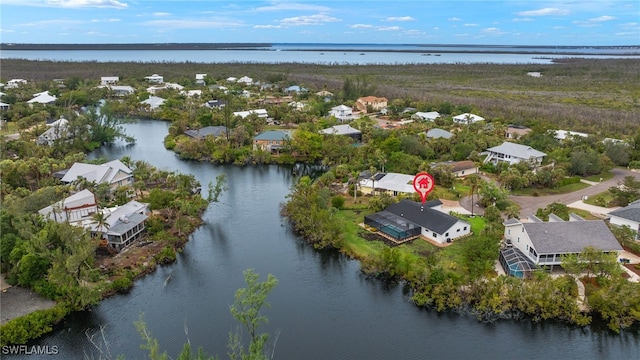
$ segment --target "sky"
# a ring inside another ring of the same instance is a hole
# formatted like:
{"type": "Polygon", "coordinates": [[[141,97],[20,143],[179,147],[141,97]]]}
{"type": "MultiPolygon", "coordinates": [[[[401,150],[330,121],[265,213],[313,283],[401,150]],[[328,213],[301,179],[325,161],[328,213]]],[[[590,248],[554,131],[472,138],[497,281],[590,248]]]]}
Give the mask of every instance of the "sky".
{"type": "Polygon", "coordinates": [[[320,1],[292,0],[254,1],[234,0],[186,1],[166,0],[156,1],[134,0],[0,0],[0,42],[7,43],[275,43],[342,43],[423,44],[526,45],[605,46],[640,45],[640,0],[520,1],[516,0],[500,1],[431,1],[364,0],[354,1],[336,0],[320,1]]]}

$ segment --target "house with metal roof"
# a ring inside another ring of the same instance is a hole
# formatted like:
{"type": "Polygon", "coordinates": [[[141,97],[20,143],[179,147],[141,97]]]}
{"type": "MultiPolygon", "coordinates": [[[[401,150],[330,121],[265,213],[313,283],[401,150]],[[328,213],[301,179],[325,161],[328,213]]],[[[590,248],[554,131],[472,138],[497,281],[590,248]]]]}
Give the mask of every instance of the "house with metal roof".
{"type": "Polygon", "coordinates": [[[617,209],[608,213],[609,221],[610,223],[621,227],[626,226],[635,232],[636,236],[636,240],[640,240],[640,199],[629,204],[625,207],[617,209]]]}
{"type": "Polygon", "coordinates": [[[456,177],[464,177],[478,172],[478,167],[473,161],[469,160],[464,160],[462,161],[449,161],[445,162],[437,163],[431,166],[444,166],[448,168],[456,177]]]}
{"type": "Polygon", "coordinates": [[[481,121],[484,121],[485,119],[477,115],[469,113],[466,113],[455,116],[452,118],[454,123],[466,125],[474,123],[481,121]]]}
{"type": "Polygon", "coordinates": [[[164,81],[164,77],[157,74],[152,74],[154,75],[146,76],[145,75],[145,79],[150,83],[158,84],[162,84],[164,81]]]}
{"type": "Polygon", "coordinates": [[[268,114],[266,109],[254,109],[256,110],[251,110],[234,112],[233,114],[234,118],[235,116],[239,116],[243,119],[252,114],[256,114],[259,118],[267,118],[268,114]]]}
{"type": "Polygon", "coordinates": [[[201,140],[208,136],[217,137],[222,135],[227,132],[227,128],[224,126],[208,126],[203,128],[194,130],[186,130],[184,134],[197,140],[201,140]]]}
{"type": "Polygon", "coordinates": [[[356,118],[353,114],[353,110],[352,108],[342,104],[334,107],[329,111],[329,115],[334,117],[342,122],[354,120],[356,118]]]}
{"type": "Polygon", "coordinates": [[[119,252],[136,240],[142,237],[146,228],[146,221],[150,213],[149,204],[133,200],[123,205],[100,210],[105,215],[106,221],[106,225],[101,225],[93,218],[76,223],[74,225],[82,226],[90,231],[96,236],[99,232],[102,236],[102,240],[112,248],[119,252]]]}
{"type": "Polygon", "coordinates": [[[448,139],[454,136],[451,132],[441,129],[437,128],[433,128],[426,132],[426,137],[429,139],[436,139],[441,138],[448,139]]]}
{"type": "Polygon", "coordinates": [[[359,130],[354,128],[347,124],[337,125],[327,128],[318,131],[322,134],[329,135],[339,135],[348,136],[352,138],[357,141],[362,141],[362,132],[359,130]]]}
{"type": "Polygon", "coordinates": [[[44,219],[55,221],[59,223],[67,222],[71,223],[90,219],[98,210],[97,202],[94,194],[90,191],[86,189],[63,199],[38,211],[39,214],[43,216],[44,219]]]}
{"type": "Polygon", "coordinates": [[[417,112],[412,115],[411,118],[418,120],[426,121],[430,121],[432,122],[434,121],[441,116],[438,111],[432,111],[430,112],[417,112]]]}
{"type": "Polygon", "coordinates": [[[471,234],[471,228],[470,223],[435,209],[442,204],[439,200],[422,203],[404,199],[399,202],[390,205],[381,212],[365,216],[364,223],[396,242],[401,243],[418,237],[422,237],[440,244],[450,243],[454,240],[471,234]]]}
{"type": "Polygon", "coordinates": [[[546,154],[535,149],[529,146],[508,142],[504,142],[501,145],[487,149],[488,155],[485,159],[484,163],[490,162],[496,165],[500,162],[506,162],[510,165],[521,162],[526,162],[532,165],[537,166],[541,164],[543,159],[546,155],[546,154]]]}
{"type": "Polygon", "coordinates": [[[153,111],[159,108],[163,105],[166,100],[163,98],[155,96],[150,96],[148,99],[141,101],[141,104],[146,105],[148,105],[149,109],[149,110],[153,111]]]}
{"type": "Polygon", "coordinates": [[[119,81],[119,77],[117,76],[102,76],[101,79],[101,85],[114,85],[118,83],[119,81]]]}
{"type": "Polygon", "coordinates": [[[47,91],[46,91],[32,95],[35,97],[30,100],[26,102],[31,105],[36,103],[43,104],[49,104],[53,103],[57,100],[56,96],[52,95],[47,91]]]}
{"type": "Polygon", "coordinates": [[[292,135],[290,131],[280,130],[270,130],[261,133],[254,137],[253,149],[256,150],[261,149],[259,150],[275,153],[279,152],[283,148],[287,141],[291,141],[292,135]]]}
{"type": "Polygon", "coordinates": [[[223,100],[213,99],[215,100],[210,100],[206,102],[205,102],[204,106],[205,106],[212,109],[219,109],[225,106],[226,104],[227,103],[223,100]]]}
{"type": "Polygon", "coordinates": [[[372,194],[385,192],[393,196],[399,195],[400,193],[411,194],[415,192],[413,185],[413,180],[416,175],[411,175],[396,173],[377,173],[370,177],[364,177],[359,180],[359,187],[363,194],[372,194]]]}
{"type": "Polygon", "coordinates": [[[604,221],[600,220],[583,220],[571,216],[569,221],[565,221],[555,216],[550,222],[522,222],[516,219],[510,219],[504,223],[504,236],[506,243],[518,249],[534,264],[538,266],[550,266],[561,265],[563,256],[582,253],[586,247],[592,247],[606,253],[618,253],[623,250],[621,246],[604,221]]]}
{"type": "Polygon", "coordinates": [[[113,191],[119,187],[133,184],[133,172],[119,160],[114,160],[100,165],[81,163],[74,163],[72,167],[66,171],[61,179],[62,183],[70,184],[79,179],[83,179],[89,182],[94,182],[97,184],[106,183],[110,185],[110,190],[113,191]]]}

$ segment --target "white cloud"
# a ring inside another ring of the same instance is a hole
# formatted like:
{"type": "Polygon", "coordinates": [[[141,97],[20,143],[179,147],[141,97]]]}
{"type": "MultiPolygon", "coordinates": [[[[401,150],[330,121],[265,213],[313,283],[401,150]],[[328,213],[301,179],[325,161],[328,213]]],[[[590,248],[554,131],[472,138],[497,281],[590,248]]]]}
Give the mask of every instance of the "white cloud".
{"type": "Polygon", "coordinates": [[[166,16],[170,16],[173,14],[166,12],[156,12],[152,13],[153,16],[162,17],[166,16]]]}
{"type": "Polygon", "coordinates": [[[254,25],[253,28],[260,29],[278,29],[283,27],[280,25],[254,25]]]}
{"type": "Polygon", "coordinates": [[[493,35],[495,36],[507,34],[507,32],[505,32],[499,29],[499,28],[492,27],[490,28],[486,28],[482,30],[482,33],[488,35],[493,35]]]}
{"type": "Polygon", "coordinates": [[[326,12],[332,10],[329,8],[324,6],[311,4],[291,3],[275,3],[271,5],[259,7],[254,9],[254,11],[262,12],[275,11],[283,11],[300,10],[307,11],[326,12]]]}
{"type": "Polygon", "coordinates": [[[451,17],[453,18],[449,18],[446,20],[451,21],[462,21],[462,19],[455,17],[451,17]]]}
{"type": "Polygon", "coordinates": [[[619,32],[614,34],[617,36],[635,36],[633,35],[637,36],[639,34],[636,32],[619,32]]]}
{"type": "Polygon", "coordinates": [[[370,29],[380,31],[395,31],[402,30],[402,28],[398,26],[378,26],[367,24],[354,24],[349,26],[350,28],[357,29],[370,29]]]}
{"type": "Polygon", "coordinates": [[[472,23],[467,23],[462,26],[469,27],[473,27],[478,26],[478,24],[472,23]]]}
{"type": "Polygon", "coordinates": [[[94,7],[101,8],[127,8],[128,4],[120,1],[114,0],[46,0],[45,3],[50,6],[56,6],[72,8],[94,7]]]}
{"type": "Polygon", "coordinates": [[[596,22],[601,22],[615,20],[616,18],[617,17],[609,16],[599,16],[601,17],[592,18],[587,21],[596,22]]]}
{"type": "Polygon", "coordinates": [[[359,29],[367,29],[374,28],[374,26],[373,25],[365,24],[354,24],[349,26],[350,28],[359,29]]]}
{"type": "Polygon", "coordinates": [[[403,33],[406,35],[412,36],[419,35],[425,35],[426,33],[422,31],[418,30],[408,30],[403,33]]]}
{"type": "Polygon", "coordinates": [[[529,18],[514,18],[513,17],[512,22],[524,22],[533,21],[533,19],[529,18]]]}
{"type": "Polygon", "coordinates": [[[439,27],[434,27],[433,30],[437,30],[436,31],[440,29],[439,27]]]}
{"type": "Polygon", "coordinates": [[[238,22],[231,21],[226,19],[222,20],[197,20],[184,19],[180,20],[153,20],[145,22],[144,24],[150,26],[156,26],[165,29],[169,28],[174,29],[186,29],[209,28],[219,28],[234,27],[245,26],[245,24],[238,22]]]}
{"type": "Polygon", "coordinates": [[[536,10],[523,11],[516,13],[520,16],[540,16],[561,15],[567,15],[570,13],[569,10],[567,10],[556,8],[544,8],[536,10]]]}
{"type": "Polygon", "coordinates": [[[377,30],[382,31],[396,31],[401,30],[401,28],[397,26],[380,26],[382,27],[378,27],[377,30]]]}
{"type": "Polygon", "coordinates": [[[400,22],[415,21],[416,19],[410,16],[405,16],[403,17],[388,17],[384,20],[382,21],[393,22],[400,22]]]}
{"type": "Polygon", "coordinates": [[[91,21],[80,20],[60,19],[51,19],[49,20],[44,20],[27,23],[19,24],[16,26],[37,27],[60,26],[61,26],[86,23],[91,21]]]}
{"type": "Polygon", "coordinates": [[[15,32],[14,30],[6,29],[0,29],[0,33],[10,33],[15,32]]]}
{"type": "Polygon", "coordinates": [[[339,22],[340,20],[336,18],[323,14],[315,14],[317,15],[303,16],[299,16],[282,19],[280,22],[282,26],[301,26],[318,25],[322,25],[326,23],[335,22],[339,22]]]}
{"type": "Polygon", "coordinates": [[[555,26],[551,29],[558,30],[566,28],[563,26],[555,26]]]}

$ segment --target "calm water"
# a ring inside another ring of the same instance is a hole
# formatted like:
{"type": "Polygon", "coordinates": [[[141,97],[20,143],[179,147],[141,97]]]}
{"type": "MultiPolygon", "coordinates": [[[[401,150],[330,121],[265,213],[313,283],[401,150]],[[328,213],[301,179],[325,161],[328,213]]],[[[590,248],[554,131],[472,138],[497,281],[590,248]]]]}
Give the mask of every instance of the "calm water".
{"type": "Polygon", "coordinates": [[[612,335],[604,330],[576,329],[552,322],[533,324],[527,321],[503,321],[486,325],[467,315],[429,311],[411,305],[407,289],[400,285],[391,285],[364,277],[357,262],[337,254],[317,252],[294,235],[278,214],[280,204],[296,179],[288,168],[275,166],[253,167],[216,166],[204,163],[184,162],[163,148],[162,141],[167,132],[168,123],[141,120],[125,127],[139,142],[134,145],[118,145],[102,149],[96,155],[113,159],[128,155],[134,160],[145,160],[160,168],[194,174],[203,184],[214,180],[217,174],[226,173],[230,184],[220,203],[212,205],[204,215],[205,224],[194,233],[176,263],[161,267],[154,273],[136,282],[129,294],[110,297],[89,311],[72,315],[50,335],[33,343],[60,347],[60,359],[79,359],[96,352],[86,339],[85,332],[95,335],[102,326],[112,355],[125,354],[129,360],[145,358],[146,353],[140,349],[141,340],[132,323],[143,313],[149,329],[168,353],[174,357],[187,339],[185,327],[191,344],[203,347],[207,352],[225,357],[228,332],[238,326],[229,313],[235,290],[244,285],[242,271],[252,267],[264,278],[269,272],[280,280],[269,298],[272,307],[264,312],[271,322],[264,329],[273,334],[279,333],[275,350],[275,359],[565,359],[640,359],[640,334],[612,335]]]}
{"type": "Polygon", "coordinates": [[[484,47],[436,45],[423,46],[411,45],[368,44],[275,44],[270,48],[211,50],[78,50],[73,51],[65,50],[56,51],[50,50],[5,50],[0,54],[0,58],[18,58],[34,60],[118,62],[181,62],[216,63],[288,63],[292,62],[322,64],[404,64],[455,63],[548,64],[555,58],[577,57],[586,58],[640,58],[640,47],[620,48],[572,48],[488,46],[484,47]],[[503,53],[479,53],[482,51],[505,52],[503,53]],[[577,55],[567,55],[568,51],[577,55]]]}

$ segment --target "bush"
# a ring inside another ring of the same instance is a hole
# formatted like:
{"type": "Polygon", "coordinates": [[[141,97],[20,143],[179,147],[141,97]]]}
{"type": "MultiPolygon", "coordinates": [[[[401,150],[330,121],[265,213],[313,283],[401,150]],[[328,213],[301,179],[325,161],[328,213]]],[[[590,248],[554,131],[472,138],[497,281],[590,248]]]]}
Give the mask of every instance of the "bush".
{"type": "Polygon", "coordinates": [[[161,252],[154,257],[157,263],[160,264],[168,264],[176,261],[176,256],[177,256],[175,251],[172,247],[166,246],[161,251],[161,252]]]}
{"type": "Polygon", "coordinates": [[[345,199],[344,197],[340,195],[335,195],[331,200],[331,202],[332,206],[338,209],[343,209],[345,203],[345,199]]]}
{"type": "Polygon", "coordinates": [[[29,314],[12,320],[0,327],[0,332],[2,336],[0,340],[0,345],[17,344],[25,344],[28,340],[36,338],[48,332],[52,331],[52,326],[64,318],[68,312],[64,305],[59,304],[50,309],[38,310],[29,314]]]}
{"type": "Polygon", "coordinates": [[[636,160],[638,161],[631,161],[629,164],[629,168],[636,169],[640,169],[640,160],[636,160]]]}
{"type": "Polygon", "coordinates": [[[133,286],[133,282],[131,278],[127,276],[123,276],[113,280],[113,281],[111,285],[111,289],[117,292],[125,292],[131,288],[133,286]]]}
{"type": "Polygon", "coordinates": [[[562,178],[559,182],[558,180],[557,187],[567,186],[566,185],[578,183],[580,182],[580,177],[576,176],[572,176],[574,177],[568,177],[562,178]]]}

